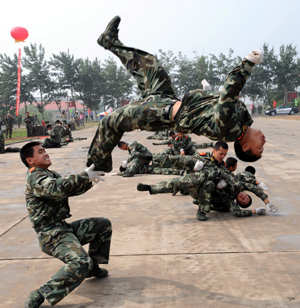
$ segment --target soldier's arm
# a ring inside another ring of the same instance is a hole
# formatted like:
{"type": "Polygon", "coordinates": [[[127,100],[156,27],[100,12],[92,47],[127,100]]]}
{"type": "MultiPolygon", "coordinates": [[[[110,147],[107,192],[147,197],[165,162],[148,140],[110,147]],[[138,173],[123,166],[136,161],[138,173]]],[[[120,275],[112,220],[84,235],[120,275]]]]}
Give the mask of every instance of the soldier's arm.
{"type": "Polygon", "coordinates": [[[71,196],[78,195],[82,194],[91,188],[93,184],[89,180],[89,176],[85,171],[80,173],[81,174],[70,175],[64,178],[60,177],[60,178],[51,177],[47,173],[39,171],[33,171],[30,177],[30,184],[32,188],[33,196],[37,197],[49,199],[58,199],[63,198],[67,196],[71,196]]]}
{"type": "Polygon", "coordinates": [[[251,191],[253,193],[262,200],[265,204],[269,203],[268,196],[268,195],[264,193],[263,189],[262,189],[259,187],[257,185],[246,182],[241,182],[243,186],[243,189],[246,190],[251,191]]]}
{"type": "Polygon", "coordinates": [[[231,213],[232,213],[237,217],[243,217],[252,216],[253,212],[252,210],[241,210],[237,203],[233,200],[231,200],[230,203],[229,209],[231,213]]]}

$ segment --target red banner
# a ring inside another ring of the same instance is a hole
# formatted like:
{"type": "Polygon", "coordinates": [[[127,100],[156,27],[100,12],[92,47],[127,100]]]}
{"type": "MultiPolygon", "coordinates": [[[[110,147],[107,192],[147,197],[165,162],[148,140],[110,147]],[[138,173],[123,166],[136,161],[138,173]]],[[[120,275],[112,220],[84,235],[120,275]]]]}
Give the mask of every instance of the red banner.
{"type": "Polygon", "coordinates": [[[290,103],[290,102],[293,98],[297,98],[298,94],[297,92],[288,92],[288,103],[290,103]]]}
{"type": "Polygon", "coordinates": [[[16,107],[16,113],[17,117],[19,115],[20,103],[20,94],[21,78],[21,48],[19,48],[18,62],[18,66],[17,83],[17,90],[16,107]]]}

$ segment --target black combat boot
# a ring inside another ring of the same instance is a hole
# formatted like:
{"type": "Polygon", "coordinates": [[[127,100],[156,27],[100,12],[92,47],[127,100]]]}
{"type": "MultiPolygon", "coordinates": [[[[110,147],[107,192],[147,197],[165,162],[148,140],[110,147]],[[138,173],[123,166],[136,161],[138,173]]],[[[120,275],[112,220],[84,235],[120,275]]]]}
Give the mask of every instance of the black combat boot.
{"type": "Polygon", "coordinates": [[[93,268],[86,277],[87,278],[95,277],[98,278],[103,278],[107,276],[108,276],[108,271],[106,269],[102,268],[101,268],[97,265],[98,266],[94,267],[93,268]]]}
{"type": "Polygon", "coordinates": [[[118,39],[118,31],[119,31],[118,27],[121,20],[122,19],[118,16],[116,16],[110,21],[105,30],[100,36],[97,41],[98,44],[106,49],[110,49],[110,47],[114,44],[112,43],[121,44],[121,43],[118,39]]]}
{"type": "Polygon", "coordinates": [[[203,212],[199,209],[201,208],[199,208],[196,215],[197,219],[201,221],[205,221],[207,220],[206,213],[203,212]]]}
{"type": "Polygon", "coordinates": [[[137,185],[137,190],[140,191],[149,191],[150,193],[151,189],[150,185],[139,183],[137,185]]]}
{"type": "Polygon", "coordinates": [[[25,303],[25,308],[39,308],[44,301],[44,297],[37,291],[39,290],[35,290],[30,293],[25,303]]]}

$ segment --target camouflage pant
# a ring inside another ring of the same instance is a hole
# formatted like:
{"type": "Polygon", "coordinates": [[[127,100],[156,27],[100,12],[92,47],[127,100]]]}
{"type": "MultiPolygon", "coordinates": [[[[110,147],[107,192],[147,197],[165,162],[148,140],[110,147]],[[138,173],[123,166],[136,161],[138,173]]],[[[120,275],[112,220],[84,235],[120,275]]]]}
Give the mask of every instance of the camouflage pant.
{"type": "Polygon", "coordinates": [[[0,130],[0,151],[1,155],[3,153],[5,153],[5,141],[4,136],[2,132],[2,130],[0,130]]]}
{"type": "Polygon", "coordinates": [[[147,168],[151,160],[149,160],[147,164],[144,159],[143,162],[138,158],[134,158],[128,165],[125,172],[124,171],[125,176],[126,174],[131,175],[138,174],[147,173],[144,171],[148,169],[147,168]]]}
{"type": "Polygon", "coordinates": [[[154,167],[163,168],[170,168],[174,169],[183,170],[189,172],[193,171],[194,166],[197,160],[193,156],[185,155],[171,155],[157,154],[153,154],[153,158],[152,162],[154,167]]]}
{"type": "Polygon", "coordinates": [[[39,291],[48,301],[51,305],[55,305],[80,284],[85,278],[93,267],[99,264],[108,264],[112,230],[110,221],[105,218],[88,218],[72,222],[69,224],[62,222],[51,225],[50,229],[45,228],[37,231],[40,246],[42,251],[49,255],[57,258],[66,263],[49,281],[42,285],[39,291]],[[81,246],[90,243],[88,254],[81,246]]]}
{"type": "Polygon", "coordinates": [[[27,135],[27,137],[29,137],[33,136],[33,128],[30,124],[30,126],[26,125],[27,135]]]}
{"type": "Polygon", "coordinates": [[[214,143],[212,142],[208,142],[206,143],[199,143],[201,144],[194,143],[195,148],[198,149],[203,149],[211,147],[214,147],[214,143]]]}
{"type": "Polygon", "coordinates": [[[61,144],[59,143],[52,142],[54,141],[49,137],[50,138],[46,138],[42,144],[43,147],[46,148],[60,148],[61,146],[61,144]]]}
{"type": "Polygon", "coordinates": [[[12,128],[10,127],[6,127],[6,138],[12,138],[12,128]]]}
{"type": "Polygon", "coordinates": [[[150,191],[151,194],[168,193],[176,193],[179,191],[189,192],[190,196],[198,201],[199,206],[203,212],[209,213],[211,205],[211,194],[215,187],[214,180],[213,182],[214,176],[206,172],[196,172],[188,175],[168,180],[169,181],[163,181],[153,185],[150,185],[151,188],[150,191]]]}

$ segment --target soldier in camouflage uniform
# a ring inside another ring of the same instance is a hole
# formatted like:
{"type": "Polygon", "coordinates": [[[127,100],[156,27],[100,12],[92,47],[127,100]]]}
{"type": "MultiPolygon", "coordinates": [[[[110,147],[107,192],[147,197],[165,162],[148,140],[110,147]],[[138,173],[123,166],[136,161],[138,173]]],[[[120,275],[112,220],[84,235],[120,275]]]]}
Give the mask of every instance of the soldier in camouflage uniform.
{"type": "Polygon", "coordinates": [[[159,143],[151,143],[154,145],[169,145],[167,146],[171,147],[174,141],[177,136],[178,135],[174,133],[176,132],[170,131],[169,134],[170,137],[172,137],[167,140],[159,143]]]}
{"type": "Polygon", "coordinates": [[[5,118],[6,134],[6,138],[12,138],[13,123],[14,121],[13,116],[8,113],[6,117],[5,118]]]}
{"type": "Polygon", "coordinates": [[[49,156],[39,142],[30,142],[21,149],[21,159],[28,169],[25,189],[26,203],[30,220],[37,235],[39,242],[42,251],[63,261],[65,265],[47,282],[38,289],[31,292],[25,304],[25,308],[39,308],[46,298],[52,307],[59,302],[86,278],[91,277],[103,278],[108,274],[107,270],[100,268],[98,264],[108,264],[112,229],[110,220],[103,218],[88,218],[66,223],[65,219],[71,217],[68,201],[68,197],[79,195],[83,194],[93,186],[91,182],[99,182],[104,173],[100,171],[94,171],[94,165],[82,172],[63,178],[56,172],[48,169],[51,164],[49,156]],[[89,243],[89,253],[81,246],[89,243]]]}
{"type": "Polygon", "coordinates": [[[49,123],[47,126],[47,129],[51,128],[50,133],[50,137],[45,139],[42,145],[45,148],[59,148],[63,145],[67,145],[68,143],[65,138],[65,132],[64,128],[59,120],[57,120],[56,123],[52,129],[52,127],[49,123]]]}
{"type": "Polygon", "coordinates": [[[196,148],[195,148],[190,136],[185,135],[179,132],[177,136],[172,144],[172,147],[169,147],[166,151],[165,149],[164,154],[173,155],[194,155],[196,152],[196,148]]]}
{"type": "Polygon", "coordinates": [[[133,174],[141,173],[137,171],[140,169],[144,170],[145,166],[146,168],[152,160],[152,154],[146,147],[139,143],[135,141],[128,143],[120,141],[118,144],[118,146],[121,150],[128,151],[130,155],[129,156],[127,160],[123,162],[123,164],[120,169],[120,171],[124,171],[123,177],[132,177],[135,175],[133,174]]]}
{"type": "Polygon", "coordinates": [[[214,143],[212,142],[201,143],[199,144],[195,142],[193,144],[196,149],[205,149],[210,147],[214,147],[214,143]]]}
{"type": "Polygon", "coordinates": [[[1,129],[0,130],[0,154],[2,154],[10,152],[20,152],[20,148],[16,147],[6,147],[5,149],[5,142],[4,135],[1,129]]]}
{"type": "Polygon", "coordinates": [[[34,136],[33,135],[33,119],[29,114],[29,112],[26,112],[26,116],[24,120],[25,124],[26,124],[27,136],[28,137],[34,136]]]}
{"type": "Polygon", "coordinates": [[[147,139],[151,139],[164,140],[168,139],[168,133],[169,131],[170,130],[166,129],[162,131],[158,131],[156,132],[152,135],[147,137],[147,139]]]}
{"type": "Polygon", "coordinates": [[[158,131],[167,128],[184,133],[194,133],[198,135],[203,135],[213,140],[235,141],[237,155],[244,160],[256,160],[261,157],[265,138],[261,131],[250,127],[253,121],[246,107],[238,97],[255,64],[262,62],[263,55],[260,50],[255,50],[244,58],[230,73],[225,83],[221,94],[206,90],[197,90],[189,91],[181,102],[176,96],[169,77],[158,61],[155,56],[143,51],[123,45],[118,38],[118,28],[120,21],[120,17],[116,16],[111,21],[102,35],[98,39],[99,44],[116,55],[136,80],[142,96],[141,100],[117,109],[101,119],[88,153],[87,165],[96,164],[96,169],[108,172],[112,170],[112,163],[111,152],[121,139],[124,132],[139,129],[151,131],[158,131]]]}

